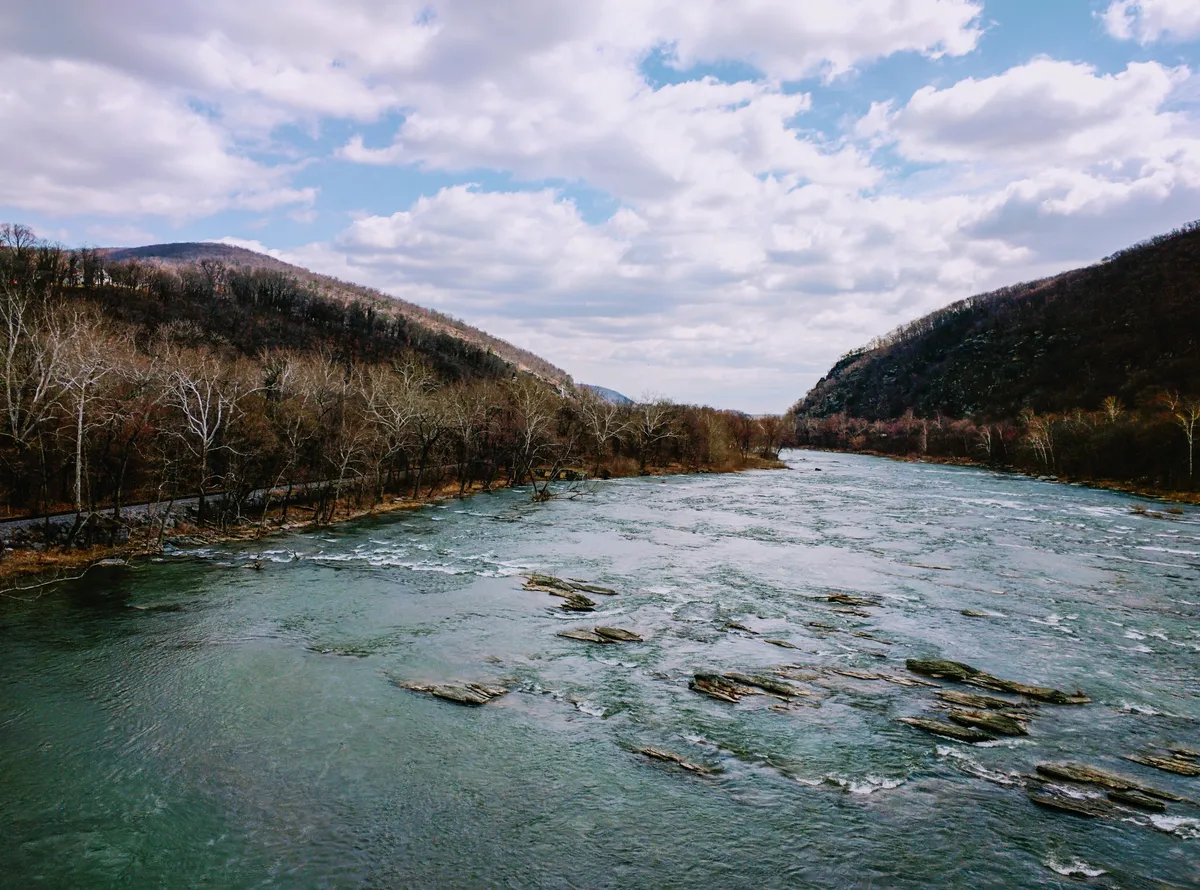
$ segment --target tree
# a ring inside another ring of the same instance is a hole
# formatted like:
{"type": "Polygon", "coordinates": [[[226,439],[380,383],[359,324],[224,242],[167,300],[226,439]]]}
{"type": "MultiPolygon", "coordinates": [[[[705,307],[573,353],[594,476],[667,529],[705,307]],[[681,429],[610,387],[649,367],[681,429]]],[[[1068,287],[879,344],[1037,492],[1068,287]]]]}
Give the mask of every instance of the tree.
{"type": "Polygon", "coordinates": [[[88,408],[94,397],[96,388],[113,370],[110,360],[117,338],[111,337],[98,319],[75,312],[62,326],[60,335],[63,339],[62,359],[57,365],[55,376],[74,419],[74,507],[77,514],[81,513],[83,504],[84,454],[84,439],[89,425],[88,408]]]}
{"type": "Polygon", "coordinates": [[[1188,474],[1189,481],[1193,478],[1194,462],[1194,450],[1195,432],[1197,424],[1200,420],[1200,400],[1183,398],[1176,390],[1162,394],[1161,399],[1184,434],[1187,444],[1187,452],[1188,474]]]}
{"type": "Polygon", "coordinates": [[[676,406],[666,397],[645,394],[641,402],[635,405],[632,414],[632,427],[637,444],[640,470],[645,473],[651,456],[656,454],[662,443],[676,436],[675,424],[676,406]]]}
{"type": "Polygon", "coordinates": [[[168,402],[178,411],[182,423],[178,435],[199,462],[199,519],[205,518],[206,495],[211,474],[211,459],[214,452],[223,446],[220,438],[246,391],[241,382],[215,354],[179,351],[173,358],[175,369],[167,379],[168,402]]]}
{"type": "Polygon", "coordinates": [[[591,389],[581,388],[576,391],[576,409],[595,451],[595,474],[599,474],[602,461],[612,441],[630,432],[632,422],[627,410],[622,406],[609,401],[591,389]]]}

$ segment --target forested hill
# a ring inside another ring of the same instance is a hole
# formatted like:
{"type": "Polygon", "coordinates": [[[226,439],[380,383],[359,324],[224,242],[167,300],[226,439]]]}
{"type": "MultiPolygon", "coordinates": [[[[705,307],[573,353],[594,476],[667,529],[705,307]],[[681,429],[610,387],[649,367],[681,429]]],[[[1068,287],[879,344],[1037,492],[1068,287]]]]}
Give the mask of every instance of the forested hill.
{"type": "Polygon", "coordinates": [[[452,379],[499,375],[514,367],[558,383],[570,381],[567,373],[532,353],[446,315],[368,288],[314,272],[244,248],[217,243],[173,243],[98,251],[109,278],[136,285],[111,294],[105,311],[126,321],[145,323],[149,312],[152,322],[190,322],[250,355],[269,347],[311,348],[325,344],[357,352],[364,360],[379,361],[396,349],[409,349],[425,357],[441,376],[452,379]],[[154,281],[161,272],[169,273],[170,281],[154,281]],[[170,289],[172,299],[160,299],[170,289]]]}
{"type": "Polygon", "coordinates": [[[1200,394],[1200,222],[1127,249],[1097,265],[963,300],[908,324],[870,346],[844,356],[793,409],[798,415],[821,418],[838,414],[870,420],[898,418],[911,409],[917,417],[1015,418],[1023,409],[1048,412],[1098,409],[1107,397],[1115,397],[1127,405],[1144,405],[1166,391],[1200,394]]]}

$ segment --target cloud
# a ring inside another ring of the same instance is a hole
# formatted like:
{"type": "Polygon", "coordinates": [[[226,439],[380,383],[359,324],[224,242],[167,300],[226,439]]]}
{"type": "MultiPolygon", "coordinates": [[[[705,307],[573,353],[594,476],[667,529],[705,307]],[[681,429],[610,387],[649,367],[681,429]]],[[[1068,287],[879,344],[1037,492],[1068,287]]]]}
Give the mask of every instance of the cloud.
{"type": "Polygon", "coordinates": [[[1133,39],[1144,45],[1160,40],[1185,41],[1200,37],[1200,6],[1192,0],[1114,0],[1100,16],[1109,34],[1117,39],[1126,40],[1133,39]]]}
{"type": "Polygon", "coordinates": [[[1176,115],[1160,110],[1172,91],[1191,76],[1186,67],[1166,68],[1156,62],[1132,63],[1117,74],[1099,74],[1089,65],[1042,58],[985,79],[968,78],[942,90],[929,86],[918,89],[904,107],[890,114],[876,106],[858,125],[860,136],[889,131],[904,155],[915,160],[963,162],[1039,169],[1048,165],[1099,162],[1114,163],[1126,158],[1156,153],[1156,146],[1170,137],[1176,127],[1176,115]]]}
{"type": "Polygon", "coordinates": [[[5,160],[5,174],[0,180],[0,204],[49,214],[157,215],[180,220],[208,215],[230,207],[262,210],[311,201],[315,192],[288,187],[286,170],[266,168],[239,153],[226,133],[217,124],[188,107],[184,100],[109,69],[78,62],[33,60],[9,57],[0,63],[0,151],[5,160]]]}

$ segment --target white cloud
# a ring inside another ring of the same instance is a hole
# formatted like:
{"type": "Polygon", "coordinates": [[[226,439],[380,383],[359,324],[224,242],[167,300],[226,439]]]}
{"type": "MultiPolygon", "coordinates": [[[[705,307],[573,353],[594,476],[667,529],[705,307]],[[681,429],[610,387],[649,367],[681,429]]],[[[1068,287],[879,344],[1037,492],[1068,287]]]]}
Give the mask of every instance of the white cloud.
{"type": "Polygon", "coordinates": [[[916,160],[970,162],[992,167],[1008,165],[1039,169],[1056,164],[1074,164],[1101,161],[1115,165],[1124,159],[1158,153],[1156,148],[1176,130],[1176,115],[1160,110],[1174,88],[1190,77],[1187,68],[1166,68],[1156,62],[1132,63],[1116,75],[1100,74],[1087,64],[1039,59],[986,79],[967,78],[947,88],[922,87],[902,109],[884,117],[883,109],[876,107],[859,124],[860,135],[890,131],[905,155],[916,160]]]}
{"type": "Polygon", "coordinates": [[[61,61],[40,61],[10,57],[0,60],[0,152],[5,160],[5,174],[0,180],[0,204],[53,214],[158,215],[178,220],[208,215],[232,206],[260,210],[313,200],[313,191],[288,188],[286,171],[266,168],[237,153],[226,133],[211,120],[187,107],[184,101],[117,72],[90,64],[61,61]]]}
{"type": "Polygon", "coordinates": [[[1101,17],[1109,34],[1118,39],[1126,40],[1133,39],[1144,45],[1160,40],[1185,41],[1200,37],[1200,5],[1193,0],[1113,0],[1101,17]]]}

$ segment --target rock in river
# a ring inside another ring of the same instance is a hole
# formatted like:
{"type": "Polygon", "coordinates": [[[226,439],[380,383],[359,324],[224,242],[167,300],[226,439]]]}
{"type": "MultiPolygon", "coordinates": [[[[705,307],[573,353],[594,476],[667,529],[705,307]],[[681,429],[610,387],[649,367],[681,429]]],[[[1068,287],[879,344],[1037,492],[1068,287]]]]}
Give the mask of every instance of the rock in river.
{"type": "Polygon", "coordinates": [[[910,671],[931,677],[949,679],[997,691],[1019,694],[1034,699],[1057,704],[1086,704],[1092,700],[1080,691],[1070,694],[1052,688],[1029,685],[996,677],[964,663],[939,659],[908,659],[905,664],[910,671]]]}
{"type": "Polygon", "coordinates": [[[480,706],[506,694],[509,690],[503,687],[493,686],[478,683],[458,684],[424,684],[392,679],[395,685],[414,691],[428,694],[438,698],[469,706],[480,706]]]}
{"type": "Polygon", "coordinates": [[[956,724],[934,719],[917,717],[901,717],[897,721],[934,734],[964,742],[991,741],[995,739],[994,735],[974,728],[960,726],[956,724]]]}
{"type": "Polygon", "coordinates": [[[1200,775],[1200,765],[1191,760],[1177,755],[1166,757],[1148,754],[1144,755],[1133,754],[1124,756],[1125,759],[1131,762],[1184,776],[1195,777],[1200,775]]]}
{"type": "Polygon", "coordinates": [[[559,632],[557,636],[575,640],[601,644],[613,644],[617,641],[606,638],[589,629],[583,628],[578,628],[565,631],[559,632]]]}
{"type": "Polygon", "coordinates": [[[791,649],[799,649],[799,647],[787,641],[779,639],[770,638],[764,641],[768,643],[779,647],[791,649]]]}
{"type": "Polygon", "coordinates": [[[812,693],[798,688],[782,680],[762,675],[752,675],[736,672],[728,672],[723,675],[725,679],[745,686],[756,687],[776,696],[786,699],[813,695],[812,693]]]}
{"type": "Polygon", "coordinates": [[[1073,762],[1043,762],[1036,765],[1036,770],[1040,775],[1055,779],[1098,786],[1109,790],[1122,791],[1133,790],[1154,798],[1171,801],[1182,801],[1183,799],[1173,794],[1141,784],[1137,780],[1130,777],[1087,765],[1073,762]]]}
{"type": "Polygon", "coordinates": [[[1129,789],[1127,790],[1113,790],[1108,792],[1109,799],[1119,803],[1139,809],[1152,812],[1163,812],[1167,809],[1165,803],[1136,790],[1129,789]]]}
{"type": "Polygon", "coordinates": [[[934,694],[939,698],[946,702],[974,709],[980,709],[1003,710],[1022,706],[1022,703],[979,694],[962,692],[955,690],[941,690],[934,694]]]}
{"type": "Polygon", "coordinates": [[[948,714],[949,719],[961,725],[978,728],[999,735],[1024,736],[1028,734],[1028,730],[1023,722],[1011,716],[995,712],[979,711],[952,710],[948,714]]]}
{"type": "Polygon", "coordinates": [[[596,603],[589,598],[578,593],[571,593],[564,596],[564,600],[560,607],[563,611],[586,612],[595,611],[596,603]]]}
{"type": "Polygon", "coordinates": [[[689,688],[716,699],[733,703],[750,694],[759,694],[757,690],[731,680],[722,675],[713,673],[696,673],[693,680],[689,682],[689,688]]]}
{"type": "Polygon", "coordinates": [[[639,753],[652,759],[672,763],[688,771],[701,775],[709,776],[716,774],[719,770],[694,763],[674,753],[651,747],[637,749],[639,753]]]}
{"type": "Polygon", "coordinates": [[[598,626],[594,629],[596,634],[611,641],[620,642],[643,642],[643,638],[635,632],[626,629],[611,627],[598,626]]]}
{"type": "Polygon", "coordinates": [[[1027,789],[1027,795],[1030,801],[1039,806],[1089,818],[1094,818],[1112,815],[1115,809],[1111,803],[1101,798],[1075,797],[1048,787],[1027,789]]]}

